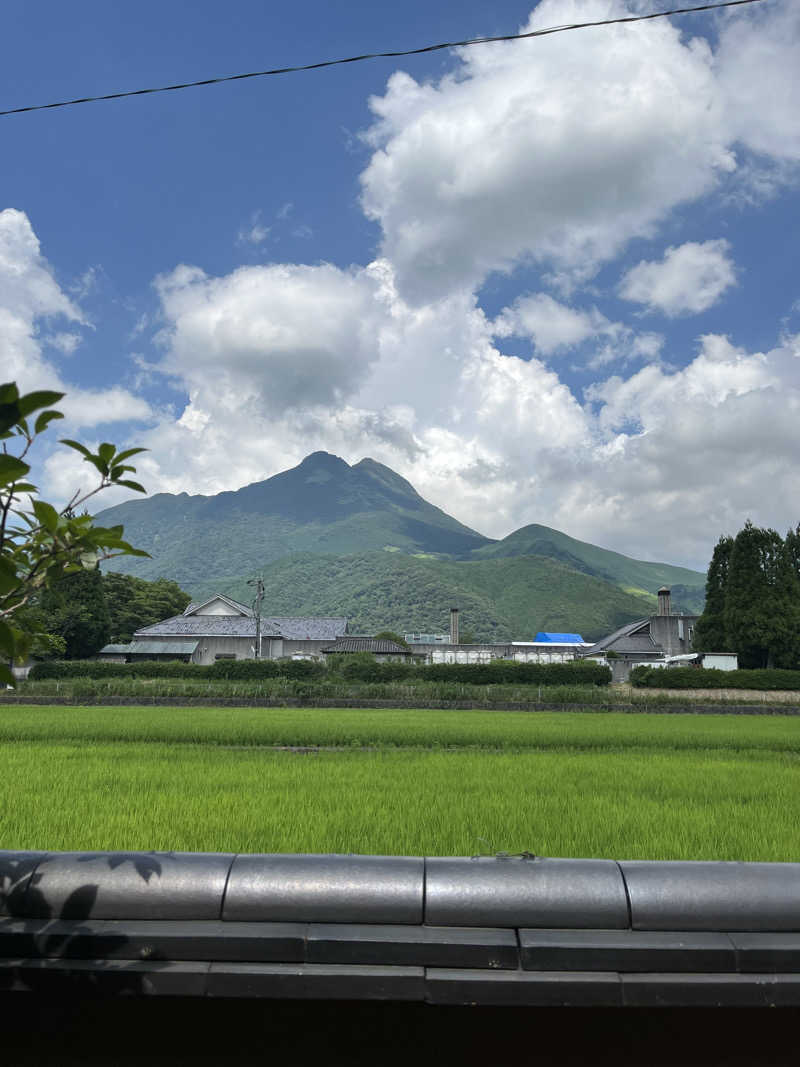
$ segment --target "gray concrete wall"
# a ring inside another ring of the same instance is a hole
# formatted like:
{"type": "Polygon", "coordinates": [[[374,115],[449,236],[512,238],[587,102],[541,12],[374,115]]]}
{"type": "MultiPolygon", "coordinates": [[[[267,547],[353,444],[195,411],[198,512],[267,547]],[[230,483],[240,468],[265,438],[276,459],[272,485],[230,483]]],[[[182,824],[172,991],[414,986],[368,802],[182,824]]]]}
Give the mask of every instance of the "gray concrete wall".
{"type": "Polygon", "coordinates": [[[650,632],[652,640],[663,648],[666,655],[675,655],[688,653],[692,651],[691,642],[694,626],[700,616],[694,615],[676,615],[655,615],[650,618],[650,632]]]}
{"type": "MultiPolygon", "coordinates": [[[[253,658],[253,638],[211,637],[201,637],[196,651],[192,657],[192,662],[205,665],[214,663],[217,655],[222,654],[227,655],[234,654],[237,659],[248,658],[253,658]]],[[[262,649],[266,642],[262,640],[262,649]]]]}

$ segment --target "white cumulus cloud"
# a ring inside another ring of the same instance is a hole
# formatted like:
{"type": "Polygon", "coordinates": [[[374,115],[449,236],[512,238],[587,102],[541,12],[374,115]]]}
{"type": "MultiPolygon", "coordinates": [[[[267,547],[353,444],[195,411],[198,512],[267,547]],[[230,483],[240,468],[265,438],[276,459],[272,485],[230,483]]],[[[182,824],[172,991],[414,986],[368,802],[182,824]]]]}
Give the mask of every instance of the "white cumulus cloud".
{"type": "Polygon", "coordinates": [[[619,286],[619,295],[626,300],[646,305],[651,310],[660,311],[669,316],[699,313],[708,309],[736,282],[735,266],[729,255],[730,245],[725,239],[702,242],[688,242],[678,247],[668,247],[661,261],[641,261],[626,273],[619,286]]]}
{"type": "MultiPolygon", "coordinates": [[[[376,121],[366,135],[375,151],[361,179],[364,211],[383,227],[383,254],[395,264],[400,290],[419,302],[459,285],[474,286],[491,270],[504,270],[527,258],[584,277],[620,251],[632,236],[650,234],[672,209],[713,189],[719,175],[735,168],[709,46],[703,39],[686,39],[667,20],[626,27],[609,27],[551,36],[546,42],[515,42],[462,50],[458,69],[435,84],[420,84],[405,72],[392,75],[384,95],[370,100],[376,121]]],[[[605,0],[542,0],[522,29],[625,14],[622,4],[605,0]]]]}

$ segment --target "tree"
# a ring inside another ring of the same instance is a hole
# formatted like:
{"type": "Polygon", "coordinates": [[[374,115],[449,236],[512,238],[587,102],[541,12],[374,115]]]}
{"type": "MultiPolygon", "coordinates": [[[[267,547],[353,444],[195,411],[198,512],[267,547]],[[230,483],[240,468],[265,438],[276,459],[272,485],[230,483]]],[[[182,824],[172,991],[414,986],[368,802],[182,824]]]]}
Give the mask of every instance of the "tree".
{"type": "Polygon", "coordinates": [[[730,561],[734,540],[732,536],[721,536],[714,550],[708,571],[705,592],[705,607],[695,626],[693,644],[694,650],[706,652],[723,651],[728,649],[729,642],[726,629],[724,611],[730,561]]]}
{"type": "Polygon", "coordinates": [[[379,640],[387,640],[392,641],[404,648],[410,648],[404,637],[393,631],[389,630],[384,630],[374,635],[374,639],[379,640]]]}
{"type": "MultiPolygon", "coordinates": [[[[115,445],[103,442],[95,453],[76,441],[64,439],[60,443],[80,453],[99,475],[98,485],[84,493],[76,492],[61,510],[39,497],[37,487],[28,480],[31,468],[26,459],[34,443],[52,422],[64,416],[52,406],[62,400],[64,393],[40,390],[21,396],[15,382],[0,385],[0,528],[0,653],[11,663],[29,654],[36,639],[45,637],[33,608],[37,598],[67,575],[97,568],[98,562],[124,555],[147,556],[123,540],[123,526],[97,527],[88,513],[77,513],[92,496],[115,484],[145,493],[143,486],[126,476],[136,469],[125,461],[145,449],[133,448],[118,452],[115,445]]],[[[0,662],[0,683],[15,684],[10,668],[0,662]]]]}
{"type": "Polygon", "coordinates": [[[190,601],[190,596],[182,590],[177,583],[161,578],[151,582],[131,575],[110,572],[103,575],[102,581],[104,598],[109,617],[110,641],[119,642],[130,641],[135,631],[143,627],[182,613],[190,601]]]}
{"type": "Polygon", "coordinates": [[[86,659],[96,654],[108,641],[111,635],[110,619],[103,593],[103,577],[96,567],[67,574],[42,593],[38,602],[46,622],[47,631],[61,637],[65,644],[65,659],[86,659]]]}
{"type": "Polygon", "coordinates": [[[772,602],[774,621],[771,649],[775,667],[791,669],[800,667],[800,541],[796,532],[790,529],[773,564],[772,585],[772,602]]]}
{"type": "Polygon", "coordinates": [[[726,633],[739,657],[740,666],[747,668],[770,667],[774,665],[775,657],[781,650],[783,622],[781,615],[783,597],[782,593],[784,546],[780,535],[774,530],[754,527],[749,519],[744,527],[736,536],[731,552],[725,593],[724,620],[726,633]]]}

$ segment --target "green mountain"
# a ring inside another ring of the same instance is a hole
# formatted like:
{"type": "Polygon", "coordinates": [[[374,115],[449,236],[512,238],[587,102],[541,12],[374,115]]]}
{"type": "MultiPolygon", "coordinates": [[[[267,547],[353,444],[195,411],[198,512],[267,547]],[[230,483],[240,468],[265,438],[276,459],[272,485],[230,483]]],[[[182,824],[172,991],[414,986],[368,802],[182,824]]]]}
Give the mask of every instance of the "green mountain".
{"type": "Polygon", "coordinates": [[[322,451],[307,456],[297,467],[236,491],[209,496],[159,494],[144,500],[133,500],[101,512],[96,518],[104,525],[122,523],[131,542],[150,553],[153,559],[132,558],[115,561],[114,569],[149,579],[168,577],[189,590],[208,579],[218,581],[253,573],[272,561],[296,552],[343,554],[379,550],[459,556],[492,542],[425,501],[404,478],[370,458],[353,465],[322,451]]]}
{"type": "Polygon", "coordinates": [[[701,612],[703,607],[705,575],[689,569],[662,563],[640,561],[575,539],[556,530],[537,524],[532,524],[519,529],[500,541],[473,550],[471,558],[492,559],[522,556],[539,555],[560,561],[577,570],[609,582],[632,595],[644,598],[653,606],[657,603],[657,589],[665,585],[671,588],[673,607],[688,613],[701,612]]]}
{"type": "MultiPolygon", "coordinates": [[[[578,631],[588,640],[598,639],[623,624],[649,613],[649,604],[601,580],[543,556],[515,557],[480,561],[446,560],[380,552],[337,556],[293,555],[268,565],[262,572],[265,584],[264,613],[271,615],[347,615],[352,632],[373,633],[387,627],[400,632],[448,632],[450,606],[459,606],[462,633],[469,631],[477,641],[532,640],[537,630],[578,631]]],[[[253,597],[244,577],[222,587],[210,581],[193,590],[196,596],[222,591],[248,604],[253,597]]]]}
{"type": "Polygon", "coordinates": [[[677,609],[690,612],[702,606],[704,575],[683,568],[634,560],[539,525],[526,526],[498,542],[480,535],[424,500],[407,480],[370,458],[351,465],[327,453],[317,451],[290,470],[241,489],[212,496],[162,494],[110,508],[96,516],[103,525],[123,523],[127,540],[151,553],[152,559],[117,559],[109,569],[148,579],[168,578],[198,596],[220,590],[248,602],[252,592],[246,581],[261,572],[265,578],[269,614],[347,614],[354,629],[446,630],[450,605],[461,608],[464,628],[480,639],[526,639],[540,629],[576,631],[591,639],[652,611],[657,588],[669,583],[677,609]]]}

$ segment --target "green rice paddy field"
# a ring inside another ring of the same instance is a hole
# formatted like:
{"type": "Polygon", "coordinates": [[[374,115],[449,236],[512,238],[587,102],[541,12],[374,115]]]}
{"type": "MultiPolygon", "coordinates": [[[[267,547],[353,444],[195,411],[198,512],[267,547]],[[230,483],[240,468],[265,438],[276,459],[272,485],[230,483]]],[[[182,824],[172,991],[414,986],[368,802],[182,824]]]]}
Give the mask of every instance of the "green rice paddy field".
{"type": "Polygon", "coordinates": [[[763,716],[536,713],[410,710],[8,706],[0,708],[0,847],[8,849],[158,849],[228,851],[323,851],[429,855],[532,851],[538,855],[670,859],[800,860],[800,718],[763,716]]]}

